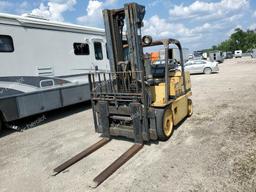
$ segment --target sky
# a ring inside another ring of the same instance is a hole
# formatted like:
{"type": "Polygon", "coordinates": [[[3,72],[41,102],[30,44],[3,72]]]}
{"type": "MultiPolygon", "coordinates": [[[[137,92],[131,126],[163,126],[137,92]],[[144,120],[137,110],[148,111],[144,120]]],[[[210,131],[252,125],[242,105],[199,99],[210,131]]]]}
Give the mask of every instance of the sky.
{"type": "MultiPolygon", "coordinates": [[[[256,0],[199,0],[195,1],[191,0],[185,0],[181,1],[175,0],[154,0],[150,1],[144,0],[132,0],[146,7],[146,13],[144,22],[144,26],[142,31],[144,35],[151,35],[154,39],[169,38],[175,38],[181,41],[183,46],[192,50],[197,50],[209,48],[213,45],[216,45],[230,36],[236,27],[244,30],[251,29],[256,29],[256,0]]],[[[120,8],[130,1],[118,0],[12,0],[4,1],[0,0],[0,12],[21,15],[29,13],[35,15],[39,15],[51,20],[89,26],[104,28],[102,14],[102,9],[120,8]]]]}

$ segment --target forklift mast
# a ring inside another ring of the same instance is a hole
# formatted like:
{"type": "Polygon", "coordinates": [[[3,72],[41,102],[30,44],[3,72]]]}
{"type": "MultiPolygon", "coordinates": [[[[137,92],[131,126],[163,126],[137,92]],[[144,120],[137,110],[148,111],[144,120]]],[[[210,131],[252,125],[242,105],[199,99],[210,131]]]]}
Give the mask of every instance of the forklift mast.
{"type": "Polygon", "coordinates": [[[141,37],[141,28],[143,25],[143,20],[145,13],[145,7],[132,2],[131,4],[125,4],[124,8],[120,9],[108,10],[104,10],[103,13],[106,35],[107,42],[107,46],[109,57],[111,69],[112,72],[119,72],[126,71],[120,66],[126,65],[125,70],[129,69],[133,75],[132,77],[138,80],[143,79],[140,77],[136,77],[136,71],[144,71],[143,52],[141,37]],[[126,35],[123,30],[126,26],[126,35]],[[128,47],[128,51],[125,56],[125,51],[128,47]]]}

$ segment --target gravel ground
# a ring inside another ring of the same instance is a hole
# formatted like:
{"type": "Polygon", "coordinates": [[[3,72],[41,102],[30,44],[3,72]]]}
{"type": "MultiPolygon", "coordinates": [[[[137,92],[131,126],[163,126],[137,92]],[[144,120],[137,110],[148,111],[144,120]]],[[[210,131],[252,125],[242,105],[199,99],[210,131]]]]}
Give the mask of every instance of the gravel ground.
{"type": "Polygon", "coordinates": [[[212,75],[192,75],[194,111],[193,116],[185,121],[174,133],[171,139],[166,142],[153,143],[145,146],[142,150],[99,187],[95,189],[90,188],[90,184],[95,176],[133,144],[124,140],[114,140],[87,158],[82,160],[57,176],[52,176],[52,169],[64,161],[87,147],[99,139],[99,135],[94,133],[91,109],[85,104],[64,109],[33,117],[20,124],[24,126],[35,126],[22,132],[14,132],[6,129],[0,140],[0,192],[23,192],[31,191],[40,192],[59,191],[63,192],[84,191],[153,191],[198,192],[205,191],[212,192],[217,191],[226,192],[235,191],[256,192],[256,60],[249,58],[228,60],[220,65],[220,72],[212,75]]]}

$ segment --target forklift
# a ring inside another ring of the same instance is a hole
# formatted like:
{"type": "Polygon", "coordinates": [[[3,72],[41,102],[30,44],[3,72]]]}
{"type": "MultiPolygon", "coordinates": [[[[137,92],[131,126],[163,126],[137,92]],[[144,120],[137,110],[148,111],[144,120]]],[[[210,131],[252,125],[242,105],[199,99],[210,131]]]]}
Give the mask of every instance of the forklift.
{"type": "Polygon", "coordinates": [[[145,13],[145,7],[136,3],[124,4],[124,8],[109,10],[103,10],[103,13],[107,44],[107,48],[111,71],[102,72],[96,71],[89,74],[89,80],[91,95],[91,99],[94,123],[96,132],[101,134],[102,139],[53,170],[57,174],[69,167],[83,158],[89,155],[106,144],[114,138],[119,137],[126,137],[136,143],[94,179],[95,187],[104,181],[120,167],[139,151],[145,143],[152,141],[167,141],[171,136],[175,127],[188,117],[192,115],[191,85],[189,72],[185,72],[182,51],[182,47],[179,41],[175,39],[171,39],[153,40],[151,36],[141,36],[141,30],[145,13]],[[159,64],[153,64],[149,54],[144,53],[144,49],[150,50],[151,48],[156,46],[165,48],[165,60],[159,64]],[[179,68],[172,64],[169,54],[170,45],[176,45],[179,49],[181,62],[179,68]]]}

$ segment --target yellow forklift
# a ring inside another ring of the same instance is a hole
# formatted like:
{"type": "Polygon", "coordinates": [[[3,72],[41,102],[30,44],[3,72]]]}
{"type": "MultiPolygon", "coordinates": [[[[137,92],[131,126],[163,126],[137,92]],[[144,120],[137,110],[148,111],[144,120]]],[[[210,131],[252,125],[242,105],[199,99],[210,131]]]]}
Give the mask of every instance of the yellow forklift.
{"type": "Polygon", "coordinates": [[[95,71],[89,75],[92,108],[95,127],[95,131],[102,134],[103,139],[88,148],[61,165],[54,170],[57,174],[83,158],[87,156],[106,144],[113,138],[118,137],[125,137],[134,140],[135,144],[94,179],[95,187],[100,184],[127,161],[142,148],[144,143],[154,140],[160,140],[165,141],[173,134],[174,127],[187,117],[192,115],[192,100],[188,97],[192,96],[190,78],[189,73],[184,71],[184,64],[181,44],[178,40],[172,39],[153,40],[150,36],[141,37],[141,30],[145,13],[145,7],[134,3],[124,4],[124,8],[103,11],[104,20],[107,43],[107,49],[110,63],[111,71],[103,72],[95,71]],[[165,59],[159,64],[152,63],[151,58],[142,50],[149,49],[156,46],[162,46],[165,51],[165,59]],[[175,45],[179,48],[181,62],[179,67],[173,63],[169,55],[169,50],[171,45],[175,45]]]}

